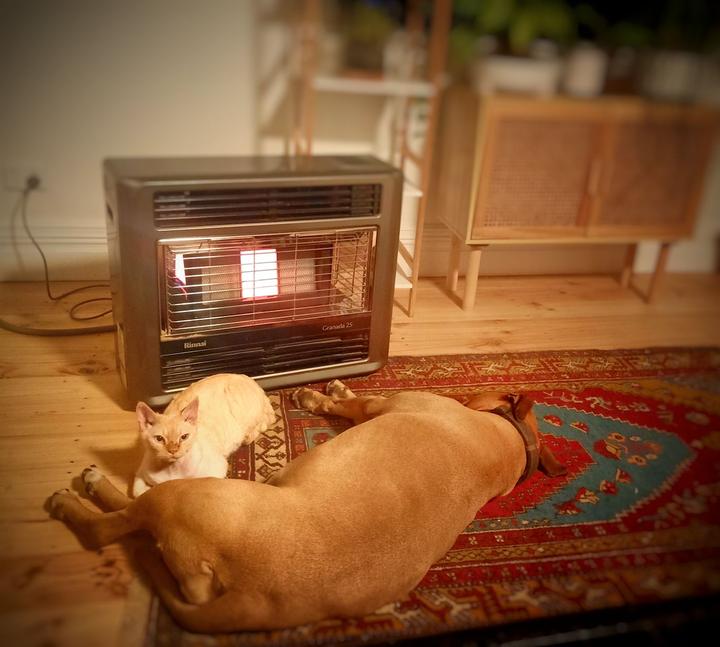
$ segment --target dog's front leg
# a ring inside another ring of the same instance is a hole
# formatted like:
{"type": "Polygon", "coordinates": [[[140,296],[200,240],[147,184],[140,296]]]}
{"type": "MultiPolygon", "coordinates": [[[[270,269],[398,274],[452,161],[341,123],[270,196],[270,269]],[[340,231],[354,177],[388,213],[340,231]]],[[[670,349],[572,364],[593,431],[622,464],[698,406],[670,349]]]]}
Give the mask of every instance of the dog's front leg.
{"type": "Polygon", "coordinates": [[[364,422],[377,415],[379,407],[386,399],[381,396],[367,396],[357,397],[336,379],[329,384],[331,395],[326,395],[306,387],[298,388],[292,395],[293,401],[299,408],[303,408],[313,413],[329,414],[350,419],[356,424],[364,422]],[[345,389],[341,396],[340,387],[345,389]]]}
{"type": "Polygon", "coordinates": [[[357,397],[351,389],[338,379],[334,379],[327,383],[325,390],[325,393],[335,402],[343,400],[353,399],[357,397]]]}
{"type": "Polygon", "coordinates": [[[302,387],[295,390],[292,395],[292,399],[296,406],[312,413],[320,413],[327,414],[334,413],[334,409],[337,403],[327,396],[319,392],[306,387],[302,387]]]}

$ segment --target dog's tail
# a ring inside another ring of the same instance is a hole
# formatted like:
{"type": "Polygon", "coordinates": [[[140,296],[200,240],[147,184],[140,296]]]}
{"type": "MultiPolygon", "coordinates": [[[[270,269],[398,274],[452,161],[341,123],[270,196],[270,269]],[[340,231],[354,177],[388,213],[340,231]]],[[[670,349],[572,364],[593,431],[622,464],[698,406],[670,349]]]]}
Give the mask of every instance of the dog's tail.
{"type": "Polygon", "coordinates": [[[241,591],[228,591],[203,604],[193,604],[186,601],[179,589],[177,583],[158,552],[150,549],[141,549],[136,554],[144,570],[148,573],[156,592],[176,622],[186,630],[199,633],[214,633],[244,630],[260,630],[277,628],[284,625],[279,614],[273,612],[265,600],[241,591]]]}

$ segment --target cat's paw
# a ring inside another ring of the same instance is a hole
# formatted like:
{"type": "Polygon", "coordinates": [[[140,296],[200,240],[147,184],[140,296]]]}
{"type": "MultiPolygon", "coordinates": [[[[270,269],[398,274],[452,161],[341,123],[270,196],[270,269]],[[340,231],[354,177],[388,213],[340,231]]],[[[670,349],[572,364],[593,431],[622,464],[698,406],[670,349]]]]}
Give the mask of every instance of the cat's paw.
{"type": "Polygon", "coordinates": [[[133,482],[132,493],[133,497],[136,498],[140,496],[151,488],[142,478],[136,477],[133,482]]]}
{"type": "Polygon", "coordinates": [[[104,476],[97,468],[97,466],[93,464],[83,470],[81,476],[86,492],[90,495],[95,495],[95,486],[104,476]]]}
{"type": "Polygon", "coordinates": [[[64,488],[53,493],[46,504],[51,517],[60,520],[64,519],[64,506],[67,501],[76,498],[76,495],[68,489],[64,488]]]}

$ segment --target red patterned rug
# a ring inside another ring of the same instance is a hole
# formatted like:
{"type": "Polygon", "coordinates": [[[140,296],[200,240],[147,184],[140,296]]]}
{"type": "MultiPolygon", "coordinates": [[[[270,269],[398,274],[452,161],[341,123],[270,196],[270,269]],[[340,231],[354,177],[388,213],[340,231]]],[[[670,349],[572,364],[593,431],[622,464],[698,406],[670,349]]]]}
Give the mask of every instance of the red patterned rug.
{"type": "MultiPolygon", "coordinates": [[[[569,467],[567,476],[551,480],[537,473],[507,496],[494,500],[480,511],[446,556],[430,570],[419,586],[406,598],[361,619],[329,621],[282,631],[246,633],[212,637],[190,634],[178,628],[157,600],[153,600],[146,636],[147,645],[236,645],[369,644],[547,617],[716,594],[720,591],[720,349],[648,349],[642,350],[565,352],[392,358],[384,370],[365,378],[346,380],[355,392],[389,395],[400,390],[428,390],[457,398],[488,389],[523,390],[534,397],[541,432],[557,457],[569,467]]],[[[264,481],[289,460],[348,428],[346,420],[320,417],[293,408],[288,390],[270,394],[280,416],[277,427],[234,456],[234,476],[264,481]]]]}

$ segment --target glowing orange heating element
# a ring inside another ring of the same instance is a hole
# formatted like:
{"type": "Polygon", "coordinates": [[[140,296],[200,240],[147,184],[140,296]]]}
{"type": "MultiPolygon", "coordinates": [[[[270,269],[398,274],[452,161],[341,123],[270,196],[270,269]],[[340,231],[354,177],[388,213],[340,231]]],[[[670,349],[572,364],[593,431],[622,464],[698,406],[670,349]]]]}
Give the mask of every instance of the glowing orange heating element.
{"type": "Polygon", "coordinates": [[[181,285],[186,285],[186,277],[184,261],[184,254],[176,254],[174,263],[175,267],[175,278],[183,284],[181,285]]]}
{"type": "Polygon", "coordinates": [[[275,296],[279,295],[277,249],[263,249],[261,250],[244,250],[240,252],[241,266],[242,299],[249,298],[275,296]]]}

